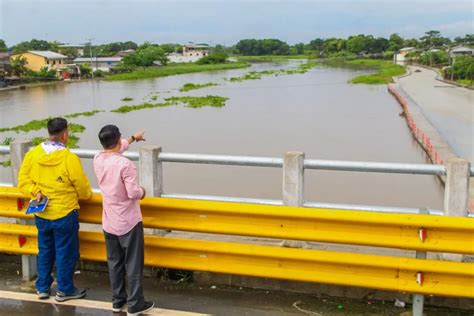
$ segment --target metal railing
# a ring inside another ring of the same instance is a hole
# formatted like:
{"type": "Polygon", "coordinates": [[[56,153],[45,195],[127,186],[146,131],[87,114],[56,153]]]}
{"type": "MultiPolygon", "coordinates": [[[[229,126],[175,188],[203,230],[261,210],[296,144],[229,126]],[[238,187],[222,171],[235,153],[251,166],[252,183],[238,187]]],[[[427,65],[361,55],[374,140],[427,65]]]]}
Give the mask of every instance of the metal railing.
{"type": "MultiPolygon", "coordinates": [[[[303,170],[324,170],[357,172],[399,174],[409,174],[442,176],[446,176],[446,167],[441,165],[403,163],[390,163],[355,161],[326,160],[304,159],[303,166],[303,170]]],[[[191,154],[185,153],[165,153],[159,153],[158,162],[201,164],[236,166],[262,167],[279,168],[283,167],[283,158],[273,157],[240,156],[230,155],[191,154]]],[[[408,208],[366,205],[323,203],[318,202],[304,201],[303,206],[311,208],[320,208],[354,210],[359,210],[375,212],[380,212],[414,214],[419,214],[419,208],[408,208]]],[[[244,203],[272,205],[283,205],[283,201],[276,199],[268,199],[233,197],[224,196],[202,195],[198,195],[174,193],[164,193],[163,197],[186,199],[244,203]]],[[[71,152],[77,154],[80,158],[91,159],[101,150],[81,149],[71,149],[71,152]]],[[[139,161],[140,157],[140,152],[128,151],[123,155],[133,161],[139,161]]],[[[10,146],[0,146],[0,154],[10,154],[10,146]]],[[[430,209],[428,214],[435,215],[444,215],[443,211],[430,209]]],[[[470,176],[474,177],[474,167],[470,167],[470,176]]]]}

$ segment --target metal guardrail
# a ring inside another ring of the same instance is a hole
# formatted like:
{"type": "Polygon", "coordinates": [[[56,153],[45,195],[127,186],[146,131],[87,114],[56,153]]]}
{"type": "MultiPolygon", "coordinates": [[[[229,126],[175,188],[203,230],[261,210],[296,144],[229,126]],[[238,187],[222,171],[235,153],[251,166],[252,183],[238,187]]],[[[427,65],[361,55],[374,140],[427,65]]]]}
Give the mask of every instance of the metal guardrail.
{"type": "MultiPolygon", "coordinates": [[[[356,161],[322,160],[304,159],[303,168],[309,170],[324,170],[358,172],[381,173],[410,174],[442,176],[446,175],[446,168],[442,165],[399,163],[388,163],[356,161]]],[[[268,157],[195,154],[179,153],[159,153],[158,161],[162,162],[203,164],[262,167],[283,168],[283,158],[268,157]]],[[[396,213],[414,214],[418,214],[419,208],[407,208],[365,205],[343,204],[312,202],[305,202],[303,206],[311,208],[323,208],[396,213]]],[[[169,193],[162,195],[163,197],[227,202],[260,204],[271,205],[283,205],[282,200],[204,195],[181,194],[169,193]]],[[[91,159],[101,150],[79,149],[71,149],[72,152],[76,154],[81,158],[91,159]]],[[[139,161],[139,152],[127,151],[124,156],[134,161],[139,161]]],[[[10,151],[10,146],[0,146],[0,154],[8,154],[10,151]]],[[[428,210],[431,215],[443,215],[443,211],[437,210],[428,210]]],[[[470,168],[470,177],[474,176],[474,166],[470,168]]]]}
{"type": "MultiPolygon", "coordinates": [[[[203,271],[298,281],[320,283],[432,295],[463,297],[474,298],[472,286],[474,279],[472,264],[468,263],[395,257],[364,254],[255,245],[153,236],[145,236],[145,265],[194,271],[203,271]]],[[[35,227],[15,224],[0,224],[0,252],[4,252],[31,255],[37,255],[37,233],[35,227]],[[24,244],[20,247],[18,235],[22,236],[24,244]]],[[[81,260],[106,261],[104,237],[101,232],[79,232],[81,260]]]]}
{"type": "MultiPolygon", "coordinates": [[[[402,163],[388,163],[374,162],[352,161],[326,160],[304,159],[304,169],[343,171],[379,173],[388,173],[409,174],[430,175],[441,176],[446,175],[446,167],[441,165],[402,163]]],[[[192,154],[182,153],[160,153],[159,157],[159,161],[164,162],[208,164],[239,166],[269,167],[280,168],[283,166],[283,159],[275,157],[264,157],[244,156],[222,155],[192,154]]],[[[77,149],[71,149],[71,151],[80,157],[90,159],[101,150],[77,149]]],[[[139,153],[132,151],[126,151],[123,156],[135,161],[139,161],[139,153]]],[[[0,154],[9,154],[10,150],[9,146],[3,146],[0,146],[0,154]]],[[[474,176],[474,165],[470,169],[470,177],[474,176]]]]}
{"type": "MultiPolygon", "coordinates": [[[[309,241],[441,252],[472,254],[474,250],[473,242],[474,230],[473,219],[457,217],[435,217],[424,215],[388,214],[376,214],[365,212],[332,211],[319,208],[318,212],[299,207],[242,204],[159,198],[145,198],[141,203],[145,227],[207,233],[309,241]]],[[[145,264],[152,266],[283,279],[295,281],[313,282],[424,294],[474,298],[474,272],[473,263],[409,258],[390,255],[373,255],[350,252],[281,247],[265,245],[153,236],[145,236],[145,264]]],[[[0,252],[37,255],[37,235],[35,226],[13,224],[0,224],[0,252]]],[[[106,261],[103,233],[80,231],[81,258],[87,260],[106,261]]],[[[0,188],[0,216],[28,218],[17,199],[26,198],[15,188],[0,188]]],[[[90,200],[81,201],[80,222],[85,223],[100,223],[102,210],[101,195],[95,194],[90,200]]]]}

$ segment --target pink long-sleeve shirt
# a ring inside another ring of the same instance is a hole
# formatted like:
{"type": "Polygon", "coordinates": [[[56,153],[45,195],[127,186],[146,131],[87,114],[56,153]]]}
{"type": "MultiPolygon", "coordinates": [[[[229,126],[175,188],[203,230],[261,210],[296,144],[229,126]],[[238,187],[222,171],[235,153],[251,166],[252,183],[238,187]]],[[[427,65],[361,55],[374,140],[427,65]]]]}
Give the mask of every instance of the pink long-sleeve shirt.
{"type": "Polygon", "coordinates": [[[139,202],[144,193],[143,189],[138,184],[136,167],[132,162],[121,154],[129,148],[128,140],[122,139],[120,153],[102,152],[95,155],[93,163],[94,169],[102,195],[103,205],[102,227],[104,231],[108,233],[120,236],[127,234],[135,225],[142,221],[142,217],[139,202]]]}

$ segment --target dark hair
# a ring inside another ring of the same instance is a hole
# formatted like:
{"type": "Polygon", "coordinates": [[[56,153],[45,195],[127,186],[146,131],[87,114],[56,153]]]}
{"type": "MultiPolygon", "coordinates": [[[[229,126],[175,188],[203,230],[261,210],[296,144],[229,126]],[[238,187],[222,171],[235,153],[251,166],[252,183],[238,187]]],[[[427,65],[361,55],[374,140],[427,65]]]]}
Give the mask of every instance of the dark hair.
{"type": "Polygon", "coordinates": [[[66,119],[60,117],[54,118],[53,118],[47,121],[47,127],[49,135],[57,135],[61,133],[67,129],[68,127],[68,123],[66,119]]]}
{"type": "Polygon", "coordinates": [[[107,125],[101,128],[98,136],[101,143],[104,149],[109,149],[115,147],[119,141],[121,136],[120,132],[117,126],[113,125],[107,125]]]}

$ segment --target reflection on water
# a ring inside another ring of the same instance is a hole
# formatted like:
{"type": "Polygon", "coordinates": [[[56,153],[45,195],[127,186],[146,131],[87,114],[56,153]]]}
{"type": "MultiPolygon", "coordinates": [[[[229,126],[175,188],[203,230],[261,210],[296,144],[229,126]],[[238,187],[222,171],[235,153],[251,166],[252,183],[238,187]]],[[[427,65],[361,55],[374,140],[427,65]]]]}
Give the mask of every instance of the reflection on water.
{"type": "MultiPolygon", "coordinates": [[[[99,148],[97,132],[104,124],[117,124],[124,135],[129,135],[138,129],[146,129],[147,143],[162,146],[165,152],[270,156],[281,156],[287,151],[303,151],[307,158],[322,159],[425,163],[425,156],[412,138],[403,119],[399,117],[400,107],[383,86],[350,85],[346,82],[356,73],[351,70],[318,67],[304,74],[281,76],[268,76],[261,79],[232,83],[222,79],[245,74],[249,69],[193,74],[126,82],[85,82],[33,88],[22,91],[4,92],[0,94],[1,126],[13,126],[33,119],[98,109],[107,111],[88,118],[82,117],[72,120],[88,127],[81,136],[80,146],[84,148],[99,148]],[[159,92],[158,103],[165,97],[180,95],[202,96],[219,95],[230,98],[225,107],[192,109],[179,106],[149,109],[123,114],[107,112],[126,103],[119,100],[128,96],[135,100],[126,104],[136,104],[148,100],[150,92],[159,92]],[[182,93],[177,90],[187,82],[196,83],[216,82],[222,85],[182,93]]],[[[437,180],[429,176],[392,175],[319,171],[308,170],[306,174],[305,198],[312,201],[418,207],[442,208],[442,190],[437,180]]],[[[282,172],[278,169],[173,164],[164,163],[164,190],[168,193],[185,193],[281,199],[282,172]]],[[[253,70],[277,69],[294,65],[271,63],[253,64],[253,70]]],[[[9,169],[0,168],[0,181],[9,181],[9,169]]],[[[85,166],[95,186],[90,160],[85,166]]],[[[33,132],[31,136],[39,136],[43,132],[33,132]]],[[[12,134],[2,133],[1,139],[12,134]]],[[[137,150],[136,144],[131,150],[137,150]]]]}

